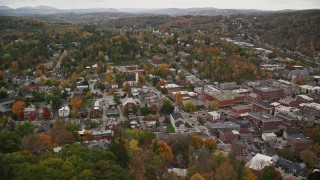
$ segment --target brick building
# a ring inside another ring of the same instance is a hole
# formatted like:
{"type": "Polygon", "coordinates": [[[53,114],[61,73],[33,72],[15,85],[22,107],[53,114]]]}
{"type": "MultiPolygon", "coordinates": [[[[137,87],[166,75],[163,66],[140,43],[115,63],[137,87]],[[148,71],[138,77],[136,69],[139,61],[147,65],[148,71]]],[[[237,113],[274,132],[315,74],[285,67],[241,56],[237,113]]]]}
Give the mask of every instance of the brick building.
{"type": "Polygon", "coordinates": [[[239,140],[234,140],[236,141],[232,141],[231,145],[232,149],[236,156],[240,156],[245,155],[247,151],[246,146],[243,141],[239,140]]]}
{"type": "Polygon", "coordinates": [[[264,100],[262,101],[258,101],[253,104],[253,111],[261,112],[270,114],[274,114],[275,107],[271,105],[269,101],[264,100]]]}
{"type": "Polygon", "coordinates": [[[284,97],[284,90],[279,88],[268,86],[262,86],[260,87],[254,87],[252,91],[254,93],[261,97],[263,99],[269,100],[272,101],[280,99],[284,97]]]}
{"type": "Polygon", "coordinates": [[[230,143],[235,140],[239,140],[240,139],[240,135],[238,131],[236,130],[220,130],[219,133],[219,138],[225,143],[230,143]]]}
{"type": "Polygon", "coordinates": [[[294,155],[299,156],[301,152],[307,149],[308,149],[309,146],[312,145],[312,142],[310,138],[303,136],[305,135],[299,134],[292,134],[287,136],[287,144],[289,149],[294,155]]]}
{"type": "Polygon", "coordinates": [[[277,117],[271,115],[267,113],[257,112],[253,112],[249,113],[249,118],[252,123],[256,126],[260,128],[264,132],[272,132],[278,130],[280,124],[281,125],[282,120],[277,117]]]}

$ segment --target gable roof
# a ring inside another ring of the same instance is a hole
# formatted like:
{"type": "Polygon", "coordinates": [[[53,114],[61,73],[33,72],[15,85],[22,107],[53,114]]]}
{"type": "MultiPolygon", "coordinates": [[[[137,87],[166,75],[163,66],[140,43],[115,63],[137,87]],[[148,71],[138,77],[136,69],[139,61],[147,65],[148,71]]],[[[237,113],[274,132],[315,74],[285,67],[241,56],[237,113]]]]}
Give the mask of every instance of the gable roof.
{"type": "Polygon", "coordinates": [[[184,117],[180,114],[182,113],[172,113],[171,115],[172,117],[175,121],[179,119],[184,119],[184,117]]]}

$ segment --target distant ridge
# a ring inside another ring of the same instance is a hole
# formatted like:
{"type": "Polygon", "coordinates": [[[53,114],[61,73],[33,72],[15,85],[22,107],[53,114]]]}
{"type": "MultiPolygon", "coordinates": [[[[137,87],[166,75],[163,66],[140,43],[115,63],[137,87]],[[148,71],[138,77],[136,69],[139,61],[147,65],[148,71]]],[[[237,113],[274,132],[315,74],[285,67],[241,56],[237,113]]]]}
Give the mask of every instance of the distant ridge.
{"type": "Polygon", "coordinates": [[[266,13],[271,12],[284,12],[297,11],[295,10],[291,10],[289,9],[277,11],[271,11],[251,9],[218,9],[213,7],[201,8],[184,8],[186,9],[178,8],[174,8],[154,9],[132,8],[122,8],[118,9],[110,8],[102,8],[80,9],[60,9],[53,7],[48,6],[26,7],[22,7],[14,9],[6,6],[0,6],[0,15],[5,16],[18,16],[42,14],[46,14],[69,13],[71,12],[76,13],[90,13],[113,12],[121,13],[144,14],[160,14],[173,16],[186,15],[197,15],[214,16],[218,15],[227,16],[238,14],[266,13]]]}

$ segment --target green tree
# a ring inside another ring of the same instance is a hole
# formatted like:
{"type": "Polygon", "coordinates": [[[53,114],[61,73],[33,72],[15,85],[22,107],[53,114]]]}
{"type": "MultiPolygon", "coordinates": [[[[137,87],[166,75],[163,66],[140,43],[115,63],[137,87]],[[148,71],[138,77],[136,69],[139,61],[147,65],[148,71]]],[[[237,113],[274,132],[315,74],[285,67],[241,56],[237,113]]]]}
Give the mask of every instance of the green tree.
{"type": "Polygon", "coordinates": [[[261,177],[260,180],[282,180],[282,178],[280,172],[279,172],[274,168],[276,167],[270,166],[269,166],[265,168],[262,173],[260,177],[261,177]]]}
{"type": "Polygon", "coordinates": [[[18,135],[14,133],[10,132],[1,132],[0,135],[0,152],[3,153],[11,153],[20,150],[20,139],[18,135]]]}
{"type": "Polygon", "coordinates": [[[144,116],[148,115],[151,111],[150,112],[150,108],[146,107],[142,107],[140,110],[141,115],[144,116]]]}
{"type": "Polygon", "coordinates": [[[36,129],[35,125],[34,125],[31,123],[27,121],[26,122],[22,122],[17,125],[14,132],[21,137],[25,136],[26,135],[34,133],[35,129],[36,129]]]}
{"type": "Polygon", "coordinates": [[[174,107],[170,102],[171,101],[165,100],[163,103],[162,107],[161,108],[161,112],[164,114],[172,114],[173,113],[175,108],[174,107]]]}

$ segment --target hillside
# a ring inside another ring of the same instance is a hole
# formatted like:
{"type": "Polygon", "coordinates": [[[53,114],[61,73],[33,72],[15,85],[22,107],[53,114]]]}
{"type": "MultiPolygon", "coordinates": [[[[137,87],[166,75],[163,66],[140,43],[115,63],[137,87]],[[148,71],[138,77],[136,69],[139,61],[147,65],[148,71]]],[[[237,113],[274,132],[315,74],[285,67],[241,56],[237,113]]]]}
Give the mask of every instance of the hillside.
{"type": "Polygon", "coordinates": [[[297,51],[312,57],[317,54],[320,50],[320,42],[318,41],[320,38],[320,24],[317,22],[320,22],[320,10],[308,10],[304,11],[287,12],[266,14],[254,15],[238,15],[234,16],[226,21],[226,25],[228,30],[232,35],[236,36],[239,34],[247,33],[248,36],[244,36],[244,38],[252,38],[252,40],[261,44],[265,45],[266,43],[275,48],[287,51],[297,51]]]}

